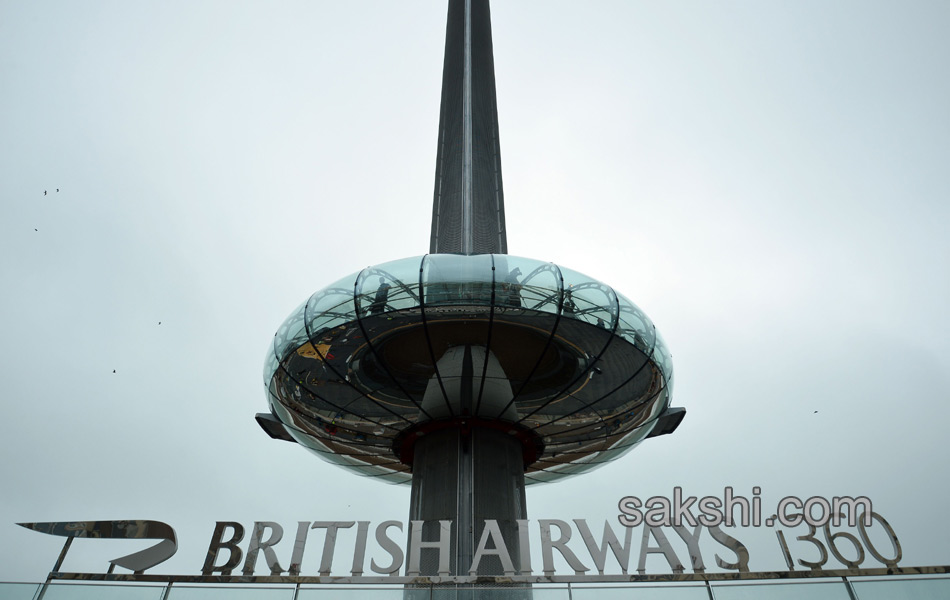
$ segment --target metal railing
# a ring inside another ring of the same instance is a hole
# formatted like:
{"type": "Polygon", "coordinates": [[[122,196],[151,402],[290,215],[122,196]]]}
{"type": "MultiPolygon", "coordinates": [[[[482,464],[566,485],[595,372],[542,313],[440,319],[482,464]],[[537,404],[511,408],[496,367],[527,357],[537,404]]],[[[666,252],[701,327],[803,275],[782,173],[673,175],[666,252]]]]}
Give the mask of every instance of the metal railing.
{"type": "Polygon", "coordinates": [[[894,598],[933,599],[950,598],[950,566],[825,571],[686,573],[661,575],[595,576],[457,577],[369,577],[194,576],[76,573],[51,572],[46,583],[0,582],[0,600],[243,600],[345,600],[349,599],[390,600],[617,600],[626,598],[672,600],[742,600],[766,597],[771,599],[858,600],[890,600],[894,598]]]}

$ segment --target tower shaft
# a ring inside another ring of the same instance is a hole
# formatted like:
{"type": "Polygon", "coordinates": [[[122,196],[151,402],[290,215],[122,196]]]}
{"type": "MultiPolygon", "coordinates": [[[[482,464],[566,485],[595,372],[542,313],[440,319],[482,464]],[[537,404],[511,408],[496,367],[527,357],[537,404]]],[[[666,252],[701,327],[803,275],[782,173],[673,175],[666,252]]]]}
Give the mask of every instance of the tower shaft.
{"type": "Polygon", "coordinates": [[[448,11],[430,248],[429,253],[455,253],[466,254],[507,253],[507,248],[493,58],[489,0],[450,0],[448,11]]]}
{"type": "MultiPolygon", "coordinates": [[[[446,36],[430,249],[430,253],[483,254],[507,254],[507,250],[489,0],[449,0],[446,36]]],[[[433,527],[441,520],[453,521],[452,574],[467,575],[486,519],[496,519],[514,562],[520,563],[516,521],[527,517],[524,499],[524,468],[520,443],[507,434],[462,423],[419,440],[415,450],[410,511],[411,519],[430,522],[433,527]]],[[[441,361],[460,378],[460,398],[449,398],[463,408],[461,416],[470,415],[473,376],[471,347],[456,360],[447,355],[441,361]]],[[[502,565],[495,560],[480,564],[479,574],[502,574],[502,565]]],[[[435,565],[423,559],[422,574],[435,574],[435,565]]],[[[423,531],[423,540],[430,542],[437,530],[423,531]]]]}
{"type": "MultiPolygon", "coordinates": [[[[477,427],[466,429],[462,427],[438,431],[417,442],[415,447],[410,505],[410,520],[426,521],[421,540],[431,543],[439,539],[438,523],[442,520],[452,521],[450,567],[452,575],[469,576],[479,542],[483,538],[486,519],[496,521],[515,571],[521,571],[521,550],[517,521],[527,519],[521,444],[515,438],[496,429],[477,427]]],[[[496,555],[480,558],[476,575],[505,575],[503,565],[496,555]]],[[[422,575],[438,575],[438,559],[436,550],[429,549],[421,552],[420,569],[422,575]]]]}
{"type": "MultiPolygon", "coordinates": [[[[511,387],[497,360],[491,352],[481,346],[461,346],[448,350],[438,363],[441,380],[433,377],[427,390],[426,398],[439,397],[432,404],[436,407],[445,399],[460,412],[455,418],[443,417],[430,423],[434,426],[441,421],[448,424],[423,434],[414,444],[410,506],[410,521],[425,521],[421,541],[431,544],[440,538],[439,521],[452,521],[449,569],[453,575],[470,575],[475,562],[476,551],[482,539],[486,520],[495,520],[513,568],[519,572],[521,568],[521,551],[517,521],[526,519],[524,465],[522,442],[502,428],[488,426],[480,415],[497,414],[504,411],[512,397],[511,387]],[[482,365],[491,381],[485,385],[482,365]]],[[[478,561],[475,573],[479,575],[504,575],[506,570],[498,556],[490,556],[478,561]]],[[[438,575],[437,552],[429,551],[420,553],[420,571],[422,575],[438,575]]],[[[419,551],[410,537],[410,556],[419,551]]]]}

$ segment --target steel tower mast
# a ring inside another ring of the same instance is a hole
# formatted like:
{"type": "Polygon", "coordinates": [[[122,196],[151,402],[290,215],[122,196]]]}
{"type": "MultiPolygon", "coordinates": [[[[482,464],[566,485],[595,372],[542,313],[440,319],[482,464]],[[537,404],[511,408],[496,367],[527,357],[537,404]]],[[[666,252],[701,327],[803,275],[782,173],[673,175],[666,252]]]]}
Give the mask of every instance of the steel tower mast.
{"type": "Polygon", "coordinates": [[[448,11],[430,248],[430,253],[507,254],[505,221],[489,1],[485,0],[450,0],[448,11]]]}

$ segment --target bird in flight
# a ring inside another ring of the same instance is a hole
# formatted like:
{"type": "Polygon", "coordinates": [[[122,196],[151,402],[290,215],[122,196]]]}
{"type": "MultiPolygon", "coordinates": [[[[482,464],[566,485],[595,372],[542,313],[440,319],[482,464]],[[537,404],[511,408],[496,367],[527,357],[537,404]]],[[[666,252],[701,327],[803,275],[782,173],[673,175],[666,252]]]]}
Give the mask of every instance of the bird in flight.
{"type": "Polygon", "coordinates": [[[44,192],[44,196],[47,195],[47,191],[45,189],[44,192]]]}

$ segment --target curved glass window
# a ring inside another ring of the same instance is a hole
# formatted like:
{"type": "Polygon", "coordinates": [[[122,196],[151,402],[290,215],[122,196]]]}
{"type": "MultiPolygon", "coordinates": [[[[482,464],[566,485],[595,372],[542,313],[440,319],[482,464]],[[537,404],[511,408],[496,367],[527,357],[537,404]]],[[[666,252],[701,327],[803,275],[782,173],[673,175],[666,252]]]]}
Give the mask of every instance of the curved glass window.
{"type": "Polygon", "coordinates": [[[561,286],[561,277],[559,268],[552,263],[507,255],[494,255],[495,274],[495,307],[520,308],[557,314],[560,302],[561,286]]]}
{"type": "Polygon", "coordinates": [[[423,282],[424,301],[427,306],[446,305],[467,305],[490,306],[491,300],[493,276],[491,255],[476,255],[472,256],[435,254],[424,256],[422,284],[423,282]]]}
{"type": "Polygon", "coordinates": [[[272,359],[265,362],[265,381],[269,380],[274,373],[280,360],[295,349],[307,339],[304,325],[304,314],[307,301],[298,306],[288,319],[283,323],[276,333],[272,343],[270,354],[272,359]],[[301,332],[304,333],[301,339],[301,332]]]}
{"type": "Polygon", "coordinates": [[[659,332],[655,330],[656,344],[652,358],[658,365],[666,380],[671,383],[673,371],[671,354],[665,342],[659,332]]]}
{"type": "Polygon", "coordinates": [[[421,257],[413,257],[366,268],[360,272],[356,285],[357,299],[361,315],[375,315],[418,307],[420,303],[419,294],[419,274],[421,263],[421,257]]]}
{"type": "Polygon", "coordinates": [[[615,326],[619,315],[617,295],[611,287],[587,276],[573,270],[560,267],[564,283],[564,288],[562,306],[562,315],[589,323],[608,330],[613,330],[615,326]]]}
{"type": "Polygon", "coordinates": [[[307,332],[310,339],[319,350],[319,341],[335,329],[355,320],[356,316],[351,292],[350,297],[342,300],[339,294],[320,297],[312,308],[309,302],[306,308],[307,332]],[[329,300],[335,300],[340,301],[335,305],[329,305],[329,300]]]}
{"type": "Polygon", "coordinates": [[[543,439],[545,451],[526,473],[526,482],[549,481],[592,469],[630,449],[649,435],[659,414],[669,406],[672,378],[672,356],[650,319],[631,301],[600,281],[549,262],[508,255],[476,255],[430,254],[369,266],[316,292],[284,320],[265,359],[265,385],[271,410],[294,438],[318,456],[362,474],[394,482],[410,481],[409,467],[396,456],[397,436],[435,419],[467,415],[513,423],[543,439]]]}
{"type": "Polygon", "coordinates": [[[620,318],[616,333],[634,345],[648,355],[652,352],[655,341],[655,326],[642,310],[622,294],[618,294],[620,318]]]}

